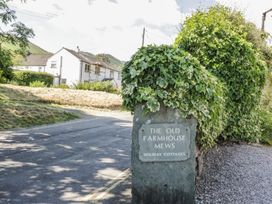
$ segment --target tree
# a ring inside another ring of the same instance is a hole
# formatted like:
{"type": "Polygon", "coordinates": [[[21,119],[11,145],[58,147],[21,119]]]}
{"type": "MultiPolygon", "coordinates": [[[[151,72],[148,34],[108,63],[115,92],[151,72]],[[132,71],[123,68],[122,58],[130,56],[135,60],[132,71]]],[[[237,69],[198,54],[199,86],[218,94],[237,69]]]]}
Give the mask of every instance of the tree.
{"type": "Polygon", "coordinates": [[[216,6],[211,9],[215,12],[221,13],[224,17],[226,19],[232,23],[232,29],[236,31],[235,32],[239,33],[243,37],[249,42],[253,44],[254,49],[258,51],[262,56],[265,60],[269,68],[272,68],[272,51],[271,47],[267,45],[267,40],[269,36],[269,33],[267,33],[256,27],[256,25],[250,22],[246,21],[243,15],[240,11],[234,9],[234,10],[231,9],[227,7],[219,5],[216,6]]]}
{"type": "Polygon", "coordinates": [[[2,44],[13,44],[16,48],[15,53],[24,56],[28,55],[27,50],[29,43],[28,39],[34,37],[34,33],[32,29],[27,27],[22,23],[16,21],[16,14],[14,10],[10,9],[7,3],[11,0],[0,0],[0,69],[0,73],[4,78],[9,80],[12,79],[12,69],[11,71],[13,53],[9,50],[4,48],[2,44]]]}

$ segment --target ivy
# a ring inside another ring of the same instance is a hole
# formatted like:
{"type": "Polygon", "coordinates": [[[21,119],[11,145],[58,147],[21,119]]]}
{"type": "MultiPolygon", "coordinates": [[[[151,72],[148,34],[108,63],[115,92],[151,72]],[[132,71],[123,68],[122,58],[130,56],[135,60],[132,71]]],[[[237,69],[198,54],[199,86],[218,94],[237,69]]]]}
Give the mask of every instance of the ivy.
{"type": "Polygon", "coordinates": [[[179,109],[185,117],[192,115],[197,118],[199,125],[199,131],[198,142],[202,147],[207,148],[213,146],[216,142],[218,135],[224,130],[227,114],[225,109],[226,99],[226,91],[224,84],[203,67],[198,60],[186,52],[172,47],[163,45],[165,46],[150,46],[142,48],[135,54],[129,62],[125,64],[122,75],[122,93],[124,100],[124,105],[132,111],[137,104],[143,104],[145,112],[155,112],[159,110],[161,105],[171,108],[179,109]]]}

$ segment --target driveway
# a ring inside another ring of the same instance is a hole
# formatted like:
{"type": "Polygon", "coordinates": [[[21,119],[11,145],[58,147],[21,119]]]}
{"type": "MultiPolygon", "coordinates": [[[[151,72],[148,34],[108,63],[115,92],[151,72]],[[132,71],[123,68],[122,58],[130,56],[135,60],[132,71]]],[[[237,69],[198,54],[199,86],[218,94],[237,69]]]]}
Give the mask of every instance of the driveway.
{"type": "Polygon", "coordinates": [[[65,123],[15,131],[0,132],[0,203],[100,203],[102,199],[104,203],[121,203],[130,197],[130,186],[128,177],[130,176],[130,151],[132,119],[131,115],[126,112],[107,112],[93,115],[83,119],[65,123]]]}

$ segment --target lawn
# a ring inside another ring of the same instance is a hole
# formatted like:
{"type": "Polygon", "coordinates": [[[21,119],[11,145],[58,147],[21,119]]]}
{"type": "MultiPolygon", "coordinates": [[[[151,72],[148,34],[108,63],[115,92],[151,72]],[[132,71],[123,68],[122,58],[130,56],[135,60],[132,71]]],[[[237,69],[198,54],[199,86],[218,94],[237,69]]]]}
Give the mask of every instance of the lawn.
{"type": "Polygon", "coordinates": [[[19,90],[14,87],[10,87],[5,85],[0,85],[0,130],[13,129],[11,128],[28,127],[38,125],[47,124],[65,121],[73,119],[78,118],[78,116],[61,108],[57,108],[50,104],[46,104],[42,102],[43,100],[29,92],[23,90],[19,90]]]}

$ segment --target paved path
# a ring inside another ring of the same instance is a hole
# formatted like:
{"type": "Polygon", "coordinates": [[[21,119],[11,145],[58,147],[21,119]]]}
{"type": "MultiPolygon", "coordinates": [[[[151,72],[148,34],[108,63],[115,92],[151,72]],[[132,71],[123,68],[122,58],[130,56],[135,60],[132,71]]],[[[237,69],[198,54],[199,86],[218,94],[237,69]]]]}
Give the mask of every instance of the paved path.
{"type": "Polygon", "coordinates": [[[129,190],[125,189],[121,192],[116,192],[114,196],[110,191],[115,189],[120,183],[124,184],[130,173],[128,168],[130,167],[131,118],[130,114],[123,112],[110,112],[88,117],[87,118],[66,123],[16,131],[4,132],[0,132],[0,203],[88,203],[91,201],[98,204],[101,199],[111,204],[111,200],[123,199],[130,196],[129,190]]]}

